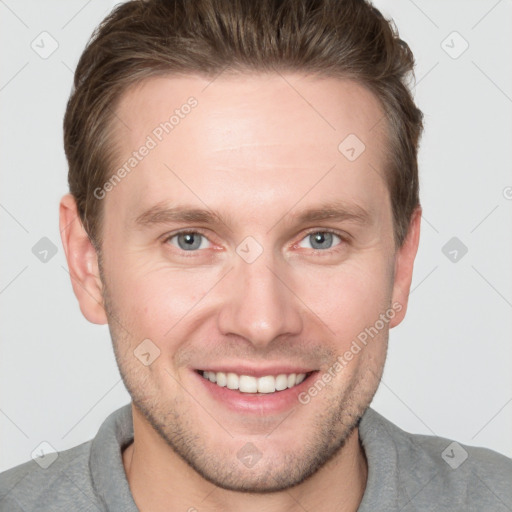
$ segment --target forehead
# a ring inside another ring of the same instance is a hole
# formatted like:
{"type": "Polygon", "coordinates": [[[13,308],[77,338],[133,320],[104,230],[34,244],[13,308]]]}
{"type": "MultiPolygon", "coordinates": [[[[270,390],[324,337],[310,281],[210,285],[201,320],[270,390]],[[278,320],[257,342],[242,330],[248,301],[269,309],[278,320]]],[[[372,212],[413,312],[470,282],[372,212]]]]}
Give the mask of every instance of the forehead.
{"type": "Polygon", "coordinates": [[[123,212],[132,219],[143,210],[155,204],[187,197],[184,202],[202,204],[215,203],[241,207],[255,214],[270,203],[285,201],[290,206],[304,195],[306,204],[317,196],[335,200],[340,193],[344,200],[358,200],[363,203],[374,193],[387,193],[383,178],[385,149],[384,114],[379,102],[371,92],[353,81],[293,74],[223,74],[214,80],[196,76],[167,76],[148,79],[126,91],[118,105],[114,130],[118,137],[118,164],[127,170],[123,182],[110,193],[108,202],[116,205],[118,214],[123,212]],[[133,166],[127,165],[131,158],[133,166]]]}
{"type": "MultiPolygon", "coordinates": [[[[179,132],[186,131],[184,120],[191,109],[196,125],[200,122],[208,136],[202,143],[210,142],[219,149],[228,134],[234,142],[250,142],[257,136],[260,141],[292,143],[290,135],[302,135],[313,144],[320,141],[336,143],[346,132],[354,133],[372,143],[382,136],[384,112],[376,96],[364,87],[352,80],[297,74],[253,74],[231,73],[212,78],[207,78],[195,75],[154,77],[142,81],[131,87],[123,94],[117,110],[119,116],[117,126],[123,141],[141,141],[160,124],[170,120],[174,130],[173,137],[168,137],[166,142],[172,144],[172,139],[179,140],[179,132]],[[216,121],[226,121],[231,117],[236,126],[224,126],[216,121]],[[188,109],[187,103],[195,99],[199,108],[188,109]],[[286,132],[279,132],[280,127],[289,128],[286,132]],[[245,128],[244,131],[235,132],[234,128],[245,128]]],[[[226,145],[225,150],[233,149],[226,145]]]]}

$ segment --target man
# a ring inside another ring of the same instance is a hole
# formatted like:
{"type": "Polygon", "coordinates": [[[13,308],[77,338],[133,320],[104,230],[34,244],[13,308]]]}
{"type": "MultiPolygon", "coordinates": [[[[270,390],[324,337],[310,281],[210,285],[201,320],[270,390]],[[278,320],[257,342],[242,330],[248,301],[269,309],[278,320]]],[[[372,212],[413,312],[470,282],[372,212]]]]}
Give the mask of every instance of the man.
{"type": "Polygon", "coordinates": [[[107,418],[94,440],[66,451],[46,470],[30,461],[0,475],[0,510],[239,511],[512,510],[512,461],[490,450],[460,445],[444,438],[407,434],[370,408],[385,362],[389,330],[404,319],[420,231],[421,209],[418,196],[417,151],[423,120],[404,82],[413,67],[412,53],[378,11],[362,0],[315,1],[150,0],[122,3],[103,22],[81,56],[64,122],[70,190],[60,204],[60,228],[73,285],[83,315],[93,323],[109,325],[118,367],[133,401],[107,418]]]}

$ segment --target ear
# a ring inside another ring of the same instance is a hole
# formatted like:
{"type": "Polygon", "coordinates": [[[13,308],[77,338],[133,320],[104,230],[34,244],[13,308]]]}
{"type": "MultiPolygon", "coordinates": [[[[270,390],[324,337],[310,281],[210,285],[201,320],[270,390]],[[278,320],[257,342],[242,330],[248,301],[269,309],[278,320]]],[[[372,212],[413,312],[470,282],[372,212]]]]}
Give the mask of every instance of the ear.
{"type": "Polygon", "coordinates": [[[412,278],[414,261],[416,256],[419,243],[422,210],[419,205],[413,212],[409,226],[409,229],[403,244],[397,251],[395,257],[395,267],[392,300],[392,304],[397,303],[401,305],[401,310],[396,309],[397,313],[394,318],[390,321],[390,329],[401,323],[406,313],[412,278]]]}
{"type": "Polygon", "coordinates": [[[107,324],[107,317],[103,305],[103,299],[102,292],[103,286],[100,278],[97,254],[83,226],[78,214],[75,198],[71,194],[67,194],[62,197],[59,208],[59,224],[61,237],[69,269],[73,290],[78,300],[81,312],[89,322],[97,324],[107,324]]]}

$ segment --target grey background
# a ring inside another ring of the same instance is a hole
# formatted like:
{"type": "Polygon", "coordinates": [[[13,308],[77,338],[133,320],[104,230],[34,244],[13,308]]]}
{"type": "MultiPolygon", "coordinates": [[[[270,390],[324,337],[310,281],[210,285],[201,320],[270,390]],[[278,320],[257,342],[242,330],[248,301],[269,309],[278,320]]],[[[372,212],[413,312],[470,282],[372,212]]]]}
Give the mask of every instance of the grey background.
{"type": "MultiPolygon", "coordinates": [[[[512,346],[511,342],[512,282],[512,6],[511,0],[447,1],[380,0],[375,3],[387,17],[393,17],[402,37],[409,43],[417,59],[415,97],[425,116],[426,129],[420,152],[421,194],[424,214],[408,314],[403,324],[391,331],[389,355],[381,385],[372,406],[407,431],[450,437],[464,444],[488,447],[512,457],[512,346]],[[448,246],[445,253],[458,249],[458,261],[452,262],[441,249],[454,236],[469,249],[462,258],[460,248],[448,246]],[[470,47],[459,56],[466,40],[470,47]]],[[[130,400],[116,367],[107,326],[92,325],[83,318],[73,294],[58,227],[58,202],[67,189],[67,168],[62,145],[62,118],[77,60],[91,32],[116,2],[93,0],[0,1],[0,178],[0,328],[0,471],[27,460],[43,440],[59,452],[92,438],[107,415],[130,400]],[[37,258],[32,249],[45,236],[55,245],[56,255],[48,253],[46,263],[37,258]],[[51,51],[54,39],[59,47],[44,59],[30,45],[42,52],[51,51]]]]}

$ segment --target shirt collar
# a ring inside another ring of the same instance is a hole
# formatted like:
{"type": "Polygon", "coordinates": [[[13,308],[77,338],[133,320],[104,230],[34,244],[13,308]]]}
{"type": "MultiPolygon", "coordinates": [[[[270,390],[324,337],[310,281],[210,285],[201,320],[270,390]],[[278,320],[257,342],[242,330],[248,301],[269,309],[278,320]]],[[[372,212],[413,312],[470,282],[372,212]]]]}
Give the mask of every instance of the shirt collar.
{"type": "Polygon", "coordinates": [[[394,441],[388,430],[389,426],[395,427],[372,408],[368,408],[361,419],[359,426],[359,438],[366,455],[368,466],[368,474],[366,488],[357,512],[373,512],[377,506],[379,511],[402,510],[404,503],[400,498],[398,491],[399,487],[398,462],[394,441]]]}
{"type": "Polygon", "coordinates": [[[92,441],[89,467],[96,492],[108,510],[118,510],[121,504],[124,512],[139,512],[133,499],[125,473],[122,457],[122,450],[133,441],[133,423],[131,407],[131,402],[117,410],[109,416],[101,426],[96,436],[92,441]]]}

